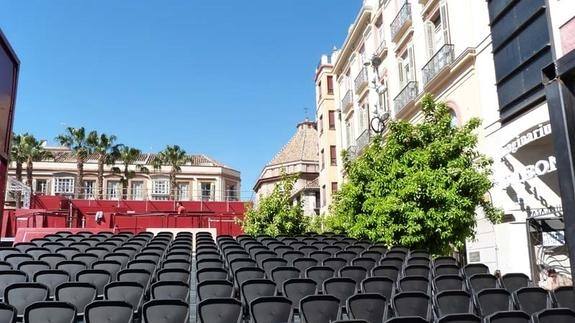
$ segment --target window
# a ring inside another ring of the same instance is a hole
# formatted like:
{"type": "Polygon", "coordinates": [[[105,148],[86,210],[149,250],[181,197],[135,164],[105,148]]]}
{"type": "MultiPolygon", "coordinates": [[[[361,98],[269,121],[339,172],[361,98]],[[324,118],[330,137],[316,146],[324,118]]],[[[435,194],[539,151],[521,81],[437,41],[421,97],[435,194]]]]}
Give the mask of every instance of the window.
{"type": "Polygon", "coordinates": [[[84,198],[88,199],[92,199],[95,197],[94,193],[95,189],[95,181],[93,180],[85,180],[83,186],[83,190],[84,198]]]}
{"type": "Polygon", "coordinates": [[[201,182],[200,185],[201,195],[201,199],[204,201],[208,201],[213,200],[213,186],[211,182],[201,182]]]}
{"type": "Polygon", "coordinates": [[[408,45],[408,47],[401,56],[398,61],[398,66],[400,86],[402,88],[406,86],[410,81],[415,81],[415,65],[414,58],[413,49],[412,45],[408,45]]]}
{"type": "Polygon", "coordinates": [[[131,198],[134,200],[143,200],[144,198],[144,185],[143,181],[132,181],[131,184],[131,198]]]}
{"type": "Polygon", "coordinates": [[[388,90],[386,82],[384,82],[384,86],[382,90],[379,95],[380,95],[380,106],[383,112],[390,112],[389,105],[389,97],[388,90]]]}
{"type": "Polygon", "coordinates": [[[177,199],[180,200],[189,200],[189,184],[187,183],[177,183],[177,199]]]}
{"type": "Polygon", "coordinates": [[[330,148],[330,162],[331,166],[333,166],[337,165],[337,158],[336,147],[335,145],[331,145],[330,148]]]}
{"type": "Polygon", "coordinates": [[[167,179],[155,179],[152,183],[152,198],[156,200],[164,200],[168,198],[170,191],[170,187],[169,180],[167,179]]]}
{"type": "Polygon", "coordinates": [[[322,97],[322,84],[321,79],[318,83],[317,91],[318,95],[318,99],[321,99],[322,97]]]}
{"type": "Polygon", "coordinates": [[[322,171],[325,167],[325,153],[323,148],[320,153],[321,157],[320,155],[321,161],[320,159],[321,166],[320,164],[322,171]]]}
{"type": "Polygon", "coordinates": [[[57,194],[69,195],[74,194],[74,178],[72,177],[55,177],[54,180],[54,193],[57,194]]]}
{"type": "Polygon", "coordinates": [[[227,200],[230,201],[237,201],[238,199],[238,193],[235,185],[233,184],[228,184],[226,188],[226,192],[227,200]]]}
{"type": "Polygon", "coordinates": [[[35,189],[35,193],[44,194],[48,193],[47,192],[47,180],[45,179],[37,179],[36,182],[35,189]]]}
{"type": "Polygon", "coordinates": [[[329,75],[327,77],[327,92],[329,95],[333,95],[334,91],[333,84],[333,76],[329,75]]]}
{"type": "Polygon", "coordinates": [[[425,24],[425,28],[427,49],[427,54],[430,59],[444,44],[449,44],[449,29],[448,24],[447,9],[445,1],[441,1],[439,9],[430,18],[425,24]]]}
{"type": "Polygon", "coordinates": [[[328,113],[329,130],[335,130],[335,112],[334,110],[330,110],[328,113]]]}
{"type": "Polygon", "coordinates": [[[121,185],[120,181],[116,180],[108,180],[106,186],[106,193],[107,199],[113,200],[114,199],[120,199],[121,185]]]}
{"type": "Polygon", "coordinates": [[[346,121],[346,142],[348,147],[351,147],[352,145],[352,139],[354,135],[353,120],[353,115],[351,115],[346,121]]]}
{"type": "Polygon", "coordinates": [[[324,184],[321,189],[321,205],[323,208],[326,204],[326,187],[324,184]]]}
{"type": "Polygon", "coordinates": [[[359,127],[360,135],[366,130],[368,129],[369,119],[368,121],[369,115],[369,108],[368,104],[362,104],[362,105],[359,110],[359,116],[358,114],[359,120],[359,127]]]}
{"type": "Polygon", "coordinates": [[[451,116],[451,126],[453,127],[457,127],[459,125],[459,121],[456,113],[453,109],[449,109],[449,112],[451,116]]]}
{"type": "Polygon", "coordinates": [[[338,183],[336,182],[332,182],[331,184],[331,188],[332,194],[333,194],[337,193],[338,189],[338,183]]]}
{"type": "Polygon", "coordinates": [[[318,124],[320,136],[323,132],[323,115],[320,115],[319,117],[318,124]]]}

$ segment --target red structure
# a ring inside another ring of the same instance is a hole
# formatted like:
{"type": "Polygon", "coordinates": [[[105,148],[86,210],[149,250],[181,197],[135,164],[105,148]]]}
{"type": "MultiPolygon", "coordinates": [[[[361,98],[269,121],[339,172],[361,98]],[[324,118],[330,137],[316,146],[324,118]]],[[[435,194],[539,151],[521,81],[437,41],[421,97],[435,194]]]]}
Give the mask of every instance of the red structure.
{"type": "Polygon", "coordinates": [[[242,231],[238,221],[242,219],[245,211],[245,204],[241,202],[212,202],[194,201],[182,202],[187,212],[177,214],[175,201],[143,201],[81,200],[69,199],[59,196],[45,196],[39,195],[32,198],[30,209],[11,210],[4,212],[2,223],[2,237],[16,237],[15,241],[26,241],[38,234],[42,235],[60,230],[75,231],[85,230],[95,232],[106,231],[118,232],[127,231],[135,233],[145,231],[149,228],[190,228],[199,229],[206,228],[215,229],[218,234],[240,235],[242,231]],[[23,237],[20,231],[24,231],[29,236],[23,237]]]}
{"type": "Polygon", "coordinates": [[[0,214],[2,214],[6,189],[8,162],[13,121],[19,66],[20,62],[0,29],[0,214]]]}

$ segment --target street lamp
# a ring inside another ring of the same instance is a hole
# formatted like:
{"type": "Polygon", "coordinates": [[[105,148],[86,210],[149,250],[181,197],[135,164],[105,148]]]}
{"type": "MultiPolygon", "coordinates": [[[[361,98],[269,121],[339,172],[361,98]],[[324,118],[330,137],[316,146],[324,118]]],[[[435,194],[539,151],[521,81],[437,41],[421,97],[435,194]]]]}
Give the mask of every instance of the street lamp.
{"type": "Polygon", "coordinates": [[[380,91],[383,86],[380,82],[378,67],[382,64],[382,59],[379,57],[374,55],[371,60],[364,63],[365,68],[366,67],[370,66],[374,69],[375,77],[372,82],[372,87],[376,92],[378,96],[378,105],[374,110],[374,114],[370,122],[371,129],[376,133],[379,134],[383,133],[385,131],[387,122],[390,117],[390,113],[386,111],[381,115],[379,116],[378,107],[383,107],[381,100],[381,95],[380,91]]]}

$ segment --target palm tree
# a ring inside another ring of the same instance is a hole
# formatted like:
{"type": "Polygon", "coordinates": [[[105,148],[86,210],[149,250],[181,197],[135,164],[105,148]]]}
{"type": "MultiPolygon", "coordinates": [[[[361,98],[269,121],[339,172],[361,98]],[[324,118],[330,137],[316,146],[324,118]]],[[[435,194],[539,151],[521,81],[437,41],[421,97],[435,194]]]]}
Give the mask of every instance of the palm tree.
{"type": "MultiPolygon", "coordinates": [[[[16,175],[16,181],[22,182],[23,163],[26,161],[25,149],[25,142],[24,138],[30,135],[25,133],[23,134],[13,134],[12,138],[10,154],[10,160],[16,163],[16,167],[15,171],[16,175]]],[[[21,207],[21,194],[18,192],[16,195],[16,207],[19,208],[21,207]]]]}
{"type": "Polygon", "coordinates": [[[27,184],[32,190],[33,168],[33,163],[37,161],[41,161],[46,159],[52,157],[52,154],[44,149],[43,142],[38,140],[32,135],[29,135],[23,138],[24,144],[27,165],[26,170],[27,184]]]}
{"type": "Polygon", "coordinates": [[[174,199],[176,187],[177,187],[176,178],[177,173],[181,171],[181,166],[185,165],[191,158],[185,154],[187,153],[177,145],[168,145],[165,149],[156,155],[152,162],[153,167],[156,169],[161,169],[162,166],[170,166],[170,199],[174,199]]]}
{"type": "Polygon", "coordinates": [[[122,145],[118,147],[117,153],[116,160],[122,163],[123,167],[122,169],[118,167],[113,167],[112,171],[117,174],[121,174],[122,178],[121,180],[122,190],[121,198],[123,199],[126,197],[127,193],[128,184],[129,180],[135,177],[137,171],[145,173],[149,172],[148,168],[142,165],[138,165],[138,170],[130,170],[130,165],[135,164],[139,157],[141,153],[139,149],[122,145]]]}
{"type": "MultiPolygon", "coordinates": [[[[77,170],[77,187],[83,188],[84,168],[84,164],[91,153],[91,148],[87,141],[86,131],[85,131],[84,127],[77,128],[71,127],[67,127],[65,132],[57,136],[56,139],[60,144],[71,149],[72,152],[76,158],[77,170]]],[[[81,198],[83,194],[81,190],[76,190],[75,196],[81,198]]]]}
{"type": "Polygon", "coordinates": [[[114,144],[117,138],[115,135],[98,134],[96,131],[91,131],[88,135],[87,142],[92,152],[96,154],[98,166],[97,171],[97,199],[103,199],[103,188],[104,166],[113,164],[117,154],[118,145],[114,144]]]}

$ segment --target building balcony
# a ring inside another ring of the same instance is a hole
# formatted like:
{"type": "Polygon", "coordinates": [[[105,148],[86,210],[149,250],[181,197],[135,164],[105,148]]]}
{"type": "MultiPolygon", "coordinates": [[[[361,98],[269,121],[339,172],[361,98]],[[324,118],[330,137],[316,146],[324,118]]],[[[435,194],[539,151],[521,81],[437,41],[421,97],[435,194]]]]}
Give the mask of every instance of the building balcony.
{"type": "Polygon", "coordinates": [[[425,85],[441,72],[445,68],[449,66],[454,60],[454,46],[451,44],[446,44],[441,47],[427,63],[422,69],[422,73],[423,81],[424,85],[425,85]]]}
{"type": "Polygon", "coordinates": [[[354,81],[355,91],[356,94],[360,93],[368,84],[368,72],[366,67],[363,67],[360,71],[358,75],[356,77],[354,81]]]}
{"type": "Polygon", "coordinates": [[[417,81],[409,81],[405,86],[395,98],[394,101],[396,115],[410,103],[415,100],[418,94],[417,81]]]}
{"type": "Polygon", "coordinates": [[[348,89],[345,95],[341,101],[342,109],[344,111],[345,111],[353,105],[352,96],[352,91],[348,89]]]}
{"type": "Polygon", "coordinates": [[[363,151],[369,144],[371,139],[371,132],[369,128],[366,128],[362,133],[356,140],[357,150],[359,152],[363,151]]]}
{"type": "Polygon", "coordinates": [[[350,159],[355,159],[358,155],[358,151],[357,146],[353,145],[349,145],[346,150],[348,155],[350,159]]]}
{"type": "Polygon", "coordinates": [[[403,34],[411,24],[412,20],[411,7],[410,2],[406,1],[399,11],[398,13],[390,25],[390,29],[392,40],[396,41],[399,37],[399,36],[403,34]]]}
{"type": "Polygon", "coordinates": [[[375,55],[382,58],[383,57],[387,54],[388,49],[385,40],[382,40],[377,48],[375,52],[375,55]]]}

